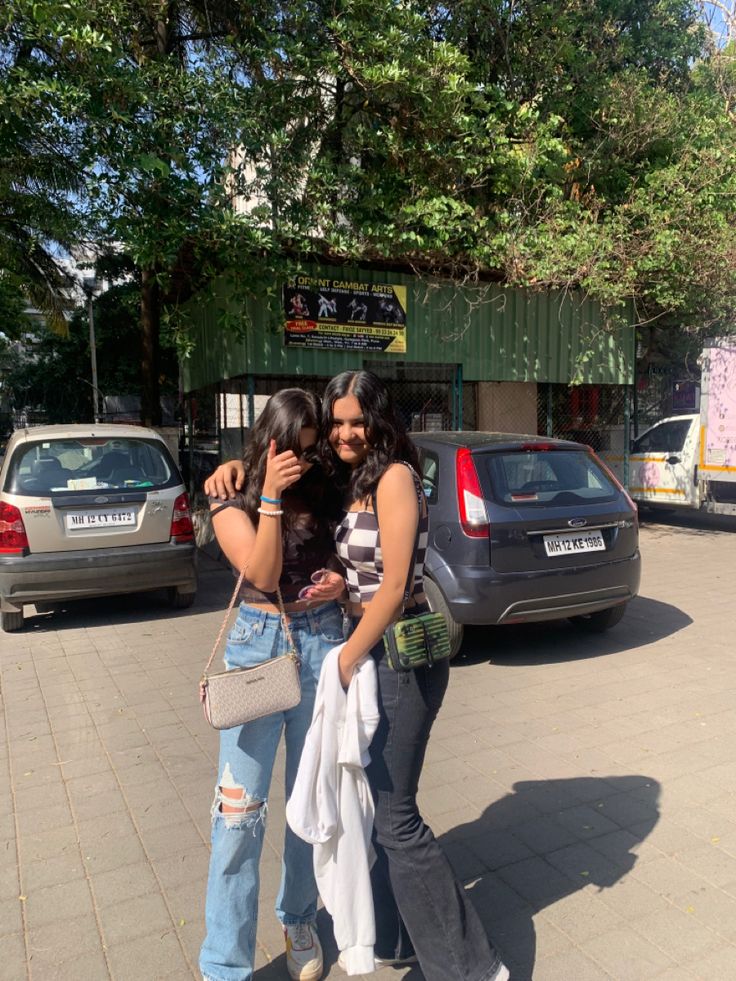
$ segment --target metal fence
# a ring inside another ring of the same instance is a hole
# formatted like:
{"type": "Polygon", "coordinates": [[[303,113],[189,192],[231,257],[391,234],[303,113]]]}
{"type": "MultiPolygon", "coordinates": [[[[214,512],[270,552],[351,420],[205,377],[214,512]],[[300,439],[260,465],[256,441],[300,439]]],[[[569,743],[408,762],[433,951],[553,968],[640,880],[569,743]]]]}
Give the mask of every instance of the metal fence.
{"type": "Polygon", "coordinates": [[[681,365],[651,364],[638,372],[635,393],[635,436],[658,421],[668,416],[698,412],[700,408],[700,371],[686,370],[681,365]]]}
{"type": "Polygon", "coordinates": [[[538,388],[537,409],[538,434],[567,439],[588,445],[607,462],[621,480],[626,482],[628,475],[628,461],[633,430],[633,387],[618,386],[539,384],[538,388]]]}
{"type": "MultiPolygon", "coordinates": [[[[463,430],[481,429],[565,438],[589,445],[607,461],[623,481],[627,475],[630,440],[634,434],[633,420],[634,390],[623,386],[573,386],[545,383],[463,382],[461,366],[371,362],[365,365],[384,379],[407,427],[410,431],[463,430]]],[[[259,375],[231,379],[189,396],[182,459],[190,488],[196,491],[220,460],[242,455],[248,432],[272,393],[298,384],[321,397],[329,378],[313,376],[259,375]]]]}
{"type": "Polygon", "coordinates": [[[415,432],[421,432],[445,430],[466,430],[476,428],[476,384],[464,383],[462,377],[462,366],[458,364],[443,365],[394,362],[372,362],[364,365],[385,381],[408,430],[415,432]]]}

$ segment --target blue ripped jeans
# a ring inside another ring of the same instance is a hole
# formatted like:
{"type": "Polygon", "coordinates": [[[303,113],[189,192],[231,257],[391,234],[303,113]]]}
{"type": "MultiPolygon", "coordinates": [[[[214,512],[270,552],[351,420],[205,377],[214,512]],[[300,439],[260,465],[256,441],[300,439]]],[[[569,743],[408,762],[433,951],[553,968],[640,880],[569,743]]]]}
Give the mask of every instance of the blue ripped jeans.
{"type": "MultiPolygon", "coordinates": [[[[291,793],[307,731],[310,726],[318,678],[324,657],[332,647],[344,640],[341,608],[333,602],[314,609],[289,615],[291,631],[301,659],[301,702],[289,711],[268,716],[221,732],[218,777],[212,811],[211,853],[206,902],[206,937],[200,953],[200,968],[207,981],[250,981],[253,975],[259,891],[259,862],[264,838],[268,797],[275,758],[281,735],[285,731],[286,754],[285,789],[287,801],[291,793]],[[222,813],[223,802],[231,806],[236,800],[238,813],[222,813]]],[[[313,875],[312,847],[295,836],[287,826],[285,837],[280,888],[276,902],[276,914],[283,924],[315,921],[318,890],[313,875]]],[[[225,654],[226,668],[250,667],[286,652],[286,642],[278,615],[249,606],[241,605],[239,616],[229,636],[225,654]]]]}

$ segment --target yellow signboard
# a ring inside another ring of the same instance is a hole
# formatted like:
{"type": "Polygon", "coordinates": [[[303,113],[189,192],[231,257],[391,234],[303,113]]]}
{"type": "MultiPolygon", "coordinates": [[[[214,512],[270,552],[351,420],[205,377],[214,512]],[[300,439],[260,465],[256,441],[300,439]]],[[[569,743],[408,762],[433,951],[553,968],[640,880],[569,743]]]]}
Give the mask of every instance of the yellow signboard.
{"type": "Polygon", "coordinates": [[[380,284],[363,284],[345,280],[298,276],[282,289],[285,319],[284,344],[291,347],[373,351],[402,354],[406,352],[407,287],[402,285],[380,284]]]}

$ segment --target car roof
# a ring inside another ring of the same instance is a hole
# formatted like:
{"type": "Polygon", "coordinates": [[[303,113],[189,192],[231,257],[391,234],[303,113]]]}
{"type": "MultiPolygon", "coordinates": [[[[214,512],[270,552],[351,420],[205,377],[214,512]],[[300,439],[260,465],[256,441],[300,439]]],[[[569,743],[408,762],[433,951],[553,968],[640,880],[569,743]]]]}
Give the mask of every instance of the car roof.
{"type": "Polygon", "coordinates": [[[518,434],[478,431],[434,431],[411,433],[412,439],[421,444],[434,444],[466,447],[472,450],[488,449],[518,449],[523,445],[530,448],[536,445],[564,449],[585,450],[589,448],[578,442],[529,434],[518,434]]]}
{"type": "Polygon", "coordinates": [[[7,447],[8,452],[20,442],[31,442],[47,439],[73,439],[83,437],[105,437],[155,439],[163,442],[161,435],[154,430],[143,426],[88,423],[90,424],[68,424],[35,426],[17,430],[12,434],[7,447]]]}

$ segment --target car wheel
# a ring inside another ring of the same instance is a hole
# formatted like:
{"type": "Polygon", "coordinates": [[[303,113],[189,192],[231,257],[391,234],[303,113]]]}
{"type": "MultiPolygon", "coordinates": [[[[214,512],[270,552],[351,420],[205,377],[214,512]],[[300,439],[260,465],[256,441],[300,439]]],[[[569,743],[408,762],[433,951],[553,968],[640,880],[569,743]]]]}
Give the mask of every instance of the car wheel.
{"type": "Polygon", "coordinates": [[[0,615],[1,621],[2,631],[7,632],[12,632],[19,631],[23,628],[24,620],[23,609],[19,611],[2,611],[0,615]]]}
{"type": "Polygon", "coordinates": [[[450,641],[450,659],[454,658],[460,650],[464,632],[464,627],[453,619],[448,605],[440,589],[431,579],[425,578],[424,589],[430,609],[443,615],[447,623],[450,641]]]}
{"type": "Polygon", "coordinates": [[[591,632],[603,632],[619,623],[625,614],[628,603],[622,603],[615,606],[593,613],[581,616],[573,617],[572,622],[591,632]]]}
{"type": "Polygon", "coordinates": [[[183,609],[191,607],[195,599],[196,592],[185,591],[178,587],[171,587],[168,591],[168,600],[171,607],[175,609],[183,609]]]}

